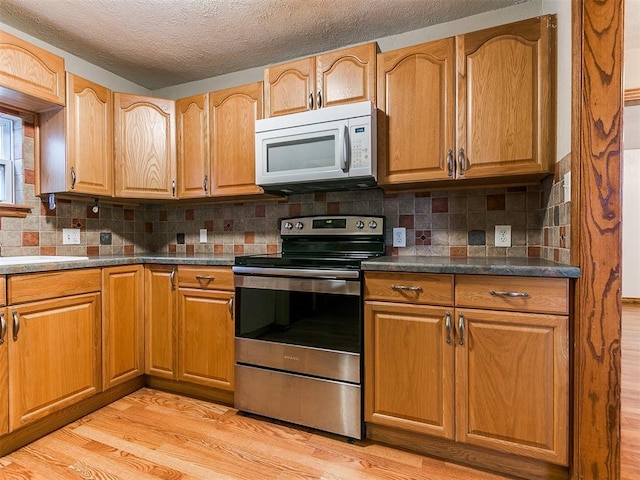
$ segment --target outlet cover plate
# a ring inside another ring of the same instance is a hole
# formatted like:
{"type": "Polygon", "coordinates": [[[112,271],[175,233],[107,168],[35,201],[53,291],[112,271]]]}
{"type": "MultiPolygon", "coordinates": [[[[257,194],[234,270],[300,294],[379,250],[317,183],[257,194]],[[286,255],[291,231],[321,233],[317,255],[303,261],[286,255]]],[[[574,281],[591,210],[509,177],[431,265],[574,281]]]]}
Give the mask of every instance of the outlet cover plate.
{"type": "Polygon", "coordinates": [[[207,243],[207,229],[200,229],[199,232],[199,239],[200,243],[207,243]]]}
{"type": "Polygon", "coordinates": [[[393,247],[406,247],[406,228],[402,227],[397,227],[399,228],[393,228],[393,247]]]}
{"type": "Polygon", "coordinates": [[[80,244],[80,229],[70,228],[64,228],[62,233],[63,237],[63,244],[65,245],[80,244]]]}
{"type": "Polygon", "coordinates": [[[511,247],[511,225],[495,225],[495,247],[511,247]]]}

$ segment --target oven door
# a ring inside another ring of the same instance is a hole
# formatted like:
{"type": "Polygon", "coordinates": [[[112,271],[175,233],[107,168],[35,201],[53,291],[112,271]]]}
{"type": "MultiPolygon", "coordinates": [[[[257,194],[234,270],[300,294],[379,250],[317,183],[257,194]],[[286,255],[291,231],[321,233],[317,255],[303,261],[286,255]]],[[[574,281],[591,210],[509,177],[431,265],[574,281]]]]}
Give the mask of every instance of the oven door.
{"type": "Polygon", "coordinates": [[[361,284],[358,271],[347,271],[280,269],[257,269],[234,267],[236,291],[235,327],[236,331],[236,363],[250,365],[360,384],[360,355],[362,348],[361,284]],[[247,271],[254,272],[249,275],[238,274],[247,271]]]}

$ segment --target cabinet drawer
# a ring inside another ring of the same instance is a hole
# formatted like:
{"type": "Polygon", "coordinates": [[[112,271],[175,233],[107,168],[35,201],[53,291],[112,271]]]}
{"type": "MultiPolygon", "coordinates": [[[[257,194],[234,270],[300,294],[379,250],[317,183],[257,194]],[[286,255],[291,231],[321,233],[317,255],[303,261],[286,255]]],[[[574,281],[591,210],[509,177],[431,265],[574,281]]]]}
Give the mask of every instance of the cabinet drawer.
{"type": "Polygon", "coordinates": [[[560,314],[566,315],[569,311],[569,280],[561,278],[520,277],[514,276],[456,275],[455,290],[456,306],[488,309],[560,314]]]}
{"type": "Polygon", "coordinates": [[[81,269],[28,274],[10,275],[8,279],[8,299],[10,305],[45,299],[63,297],[78,294],[101,291],[101,271],[98,267],[91,269],[81,269]]]}
{"type": "Polygon", "coordinates": [[[3,274],[1,277],[0,275],[0,306],[6,306],[7,297],[6,296],[6,278],[3,274]]]}
{"type": "Polygon", "coordinates": [[[196,288],[210,290],[225,290],[234,291],[234,283],[233,274],[230,267],[202,267],[178,266],[178,283],[179,287],[196,288]]]}
{"type": "Polygon", "coordinates": [[[364,292],[365,300],[373,300],[420,304],[453,305],[453,275],[441,274],[388,273],[372,272],[365,272],[365,288],[364,292]]]}

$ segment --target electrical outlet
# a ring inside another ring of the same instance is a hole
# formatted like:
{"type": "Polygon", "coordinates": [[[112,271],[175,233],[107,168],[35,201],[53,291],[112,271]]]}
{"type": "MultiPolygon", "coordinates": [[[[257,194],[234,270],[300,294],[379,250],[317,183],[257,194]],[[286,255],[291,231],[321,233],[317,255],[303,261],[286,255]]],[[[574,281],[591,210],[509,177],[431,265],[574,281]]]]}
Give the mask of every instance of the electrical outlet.
{"type": "Polygon", "coordinates": [[[403,227],[399,227],[397,228],[393,228],[393,247],[406,247],[406,229],[403,227]]]}
{"type": "Polygon", "coordinates": [[[495,247],[511,247],[511,225],[495,225],[495,247]]]}
{"type": "Polygon", "coordinates": [[[571,201],[571,172],[569,172],[564,175],[564,182],[563,186],[564,194],[564,202],[568,202],[571,201]]]}
{"type": "Polygon", "coordinates": [[[64,228],[62,233],[63,237],[63,245],[76,244],[80,244],[80,229],[68,228],[64,228]]]}
{"type": "Polygon", "coordinates": [[[200,243],[207,243],[207,229],[200,229],[199,233],[200,231],[199,237],[200,243]]]}

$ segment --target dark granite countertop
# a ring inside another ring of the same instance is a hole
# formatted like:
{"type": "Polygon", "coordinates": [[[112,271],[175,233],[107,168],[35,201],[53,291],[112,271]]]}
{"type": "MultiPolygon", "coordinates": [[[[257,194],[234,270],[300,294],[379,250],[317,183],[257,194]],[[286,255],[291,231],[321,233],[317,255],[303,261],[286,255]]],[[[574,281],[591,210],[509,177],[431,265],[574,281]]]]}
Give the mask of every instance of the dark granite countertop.
{"type": "Polygon", "coordinates": [[[547,277],[579,278],[580,274],[580,267],[562,264],[537,258],[506,257],[502,258],[496,257],[441,257],[419,256],[384,256],[363,262],[362,267],[365,271],[406,272],[423,273],[475,274],[490,275],[532,276],[547,277]]]}
{"type": "MultiPolygon", "coordinates": [[[[556,263],[551,261],[535,258],[434,257],[426,256],[385,256],[363,262],[362,269],[368,271],[469,274],[534,276],[551,277],[578,278],[580,274],[579,267],[556,263]]],[[[96,267],[103,267],[133,264],[160,264],[216,266],[233,266],[235,255],[189,254],[136,254],[134,255],[106,255],[77,260],[48,261],[10,265],[0,265],[0,274],[14,274],[96,267]]]]}

